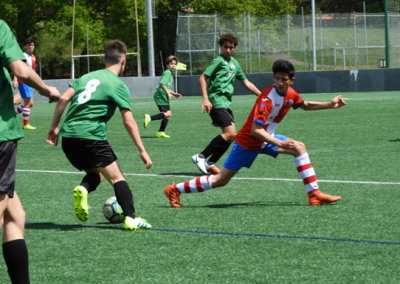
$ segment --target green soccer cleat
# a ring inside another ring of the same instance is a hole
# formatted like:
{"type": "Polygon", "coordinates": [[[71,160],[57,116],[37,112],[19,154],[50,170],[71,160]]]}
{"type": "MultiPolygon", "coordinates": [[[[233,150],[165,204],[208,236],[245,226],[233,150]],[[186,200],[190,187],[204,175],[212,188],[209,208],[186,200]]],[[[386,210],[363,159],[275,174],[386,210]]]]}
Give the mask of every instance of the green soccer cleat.
{"type": "Polygon", "coordinates": [[[153,227],[145,220],[139,217],[137,217],[134,219],[130,217],[126,216],[125,219],[124,223],[125,227],[125,230],[134,230],[145,229],[149,229],[153,227]]]}
{"type": "Polygon", "coordinates": [[[170,136],[165,134],[165,132],[157,132],[156,137],[159,138],[169,138],[170,136]]]}
{"type": "Polygon", "coordinates": [[[29,124],[28,125],[24,125],[22,128],[25,130],[34,130],[37,128],[35,127],[34,127],[29,124]]]}
{"type": "Polygon", "coordinates": [[[87,199],[88,193],[86,189],[82,186],[78,186],[74,188],[74,197],[75,209],[75,213],[78,219],[82,221],[87,221],[87,220],[89,216],[89,207],[87,203],[87,199]]]}
{"type": "Polygon", "coordinates": [[[147,128],[148,124],[151,122],[151,118],[150,115],[146,114],[144,116],[144,128],[147,128]]]}

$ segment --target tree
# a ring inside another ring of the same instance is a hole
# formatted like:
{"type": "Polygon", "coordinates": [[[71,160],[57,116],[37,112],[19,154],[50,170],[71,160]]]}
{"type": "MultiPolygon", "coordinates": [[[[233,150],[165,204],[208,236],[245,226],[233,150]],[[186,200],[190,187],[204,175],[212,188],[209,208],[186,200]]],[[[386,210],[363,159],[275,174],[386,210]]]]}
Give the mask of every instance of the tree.
{"type": "Polygon", "coordinates": [[[194,9],[194,13],[199,14],[212,14],[216,12],[221,14],[228,15],[240,15],[246,12],[255,15],[273,16],[280,15],[290,14],[294,13],[296,8],[295,4],[295,0],[232,0],[228,1],[212,0],[194,0],[190,2],[190,7],[194,9]]]}
{"type": "MultiPolygon", "coordinates": [[[[315,10],[319,12],[320,11],[324,13],[342,13],[363,12],[363,1],[366,5],[366,13],[378,13],[383,12],[383,0],[372,0],[368,1],[362,0],[319,0],[315,2],[315,10]]],[[[296,11],[297,15],[301,13],[301,7],[304,7],[304,12],[310,14],[311,12],[311,0],[294,0],[297,7],[296,11]]]]}

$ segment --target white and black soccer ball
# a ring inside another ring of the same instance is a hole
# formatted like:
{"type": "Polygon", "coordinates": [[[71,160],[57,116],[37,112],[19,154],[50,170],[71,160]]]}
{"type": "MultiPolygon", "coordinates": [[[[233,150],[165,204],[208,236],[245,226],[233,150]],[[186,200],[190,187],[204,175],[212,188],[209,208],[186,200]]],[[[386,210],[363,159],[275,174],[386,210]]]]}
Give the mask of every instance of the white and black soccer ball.
{"type": "Polygon", "coordinates": [[[106,219],[112,223],[122,223],[124,220],[124,216],[123,211],[121,207],[118,203],[115,196],[108,198],[105,202],[103,206],[103,212],[106,219]]]}

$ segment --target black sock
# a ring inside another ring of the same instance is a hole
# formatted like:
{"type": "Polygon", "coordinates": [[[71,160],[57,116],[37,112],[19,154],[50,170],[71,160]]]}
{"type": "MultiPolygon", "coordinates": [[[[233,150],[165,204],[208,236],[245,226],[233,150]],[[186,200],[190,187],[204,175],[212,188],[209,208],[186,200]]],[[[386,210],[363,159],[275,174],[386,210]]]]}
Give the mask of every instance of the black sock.
{"type": "Polygon", "coordinates": [[[215,137],[209,144],[201,153],[202,154],[207,158],[214,153],[217,147],[219,147],[225,143],[227,143],[221,135],[219,135],[215,137]]]}
{"type": "Polygon", "coordinates": [[[163,119],[160,126],[159,132],[164,132],[167,126],[169,119],[165,118],[163,118],[163,119]]]}
{"type": "Polygon", "coordinates": [[[152,122],[154,120],[159,120],[164,118],[165,116],[165,114],[163,113],[158,113],[160,114],[152,115],[151,118],[152,122]]]}
{"type": "Polygon", "coordinates": [[[9,242],[3,243],[3,253],[4,259],[8,269],[8,273],[12,283],[19,283],[30,284],[29,277],[28,252],[25,241],[24,239],[18,239],[9,242]]]}
{"type": "Polygon", "coordinates": [[[114,184],[114,188],[116,196],[117,201],[123,210],[124,216],[128,216],[134,218],[135,218],[135,210],[133,202],[133,197],[132,192],[129,187],[126,181],[119,181],[114,184]]]}
{"type": "Polygon", "coordinates": [[[100,183],[101,182],[100,175],[95,173],[90,173],[86,175],[85,176],[82,180],[81,184],[80,185],[86,188],[88,192],[89,193],[95,191],[100,183]]]}
{"type": "Polygon", "coordinates": [[[224,140],[225,141],[221,143],[220,146],[215,149],[213,154],[210,158],[207,163],[211,164],[215,164],[222,156],[228,149],[231,143],[228,142],[224,140]]]}

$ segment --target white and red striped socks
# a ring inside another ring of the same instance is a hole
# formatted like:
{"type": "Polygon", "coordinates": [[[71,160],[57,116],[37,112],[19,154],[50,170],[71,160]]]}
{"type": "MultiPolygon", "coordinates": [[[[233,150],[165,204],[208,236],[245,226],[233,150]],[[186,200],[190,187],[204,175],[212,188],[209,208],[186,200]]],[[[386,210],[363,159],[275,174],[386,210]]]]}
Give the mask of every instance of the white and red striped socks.
{"type": "Polygon", "coordinates": [[[28,125],[29,124],[30,108],[31,107],[25,107],[24,105],[22,112],[23,118],[23,122],[24,126],[28,125]]]}
{"type": "Polygon", "coordinates": [[[209,189],[213,188],[212,183],[212,179],[213,175],[205,175],[207,176],[202,176],[191,180],[173,185],[173,187],[182,193],[191,193],[202,192],[209,189]]]}
{"type": "Polygon", "coordinates": [[[23,107],[25,106],[21,105],[19,106],[15,109],[15,113],[18,114],[22,113],[23,109],[23,107]]]}
{"type": "Polygon", "coordinates": [[[310,162],[309,156],[307,152],[303,154],[294,158],[295,163],[299,174],[302,179],[306,189],[308,193],[313,193],[319,189],[316,177],[315,172],[310,162]]]}
{"type": "Polygon", "coordinates": [[[21,105],[15,109],[15,113],[18,114],[22,113],[23,117],[23,122],[24,126],[28,125],[29,123],[30,111],[30,107],[27,107],[23,105],[21,105]]]}

